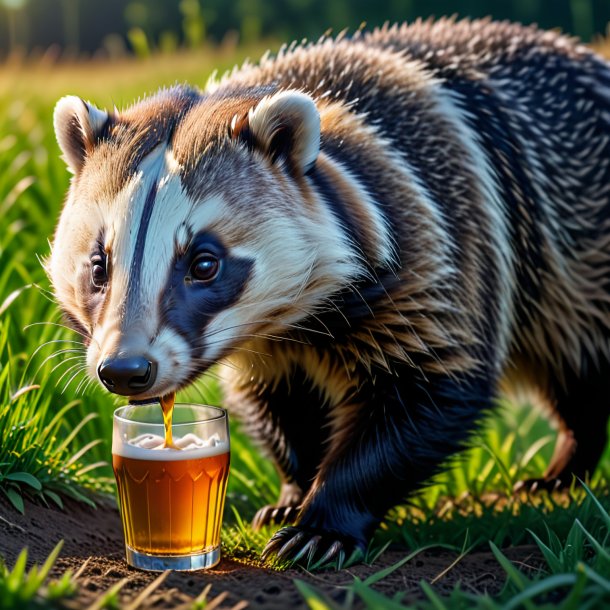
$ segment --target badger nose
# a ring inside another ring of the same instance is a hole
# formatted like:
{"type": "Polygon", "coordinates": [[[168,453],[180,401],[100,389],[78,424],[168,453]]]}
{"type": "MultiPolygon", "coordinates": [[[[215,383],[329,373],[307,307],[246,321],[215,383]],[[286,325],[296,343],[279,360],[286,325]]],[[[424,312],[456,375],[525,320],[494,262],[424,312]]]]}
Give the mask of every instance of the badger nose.
{"type": "Polygon", "coordinates": [[[111,392],[128,396],[142,393],[149,389],[155,383],[157,364],[152,362],[141,356],[131,356],[129,357],[107,357],[98,367],[98,376],[105,387],[111,392]]]}

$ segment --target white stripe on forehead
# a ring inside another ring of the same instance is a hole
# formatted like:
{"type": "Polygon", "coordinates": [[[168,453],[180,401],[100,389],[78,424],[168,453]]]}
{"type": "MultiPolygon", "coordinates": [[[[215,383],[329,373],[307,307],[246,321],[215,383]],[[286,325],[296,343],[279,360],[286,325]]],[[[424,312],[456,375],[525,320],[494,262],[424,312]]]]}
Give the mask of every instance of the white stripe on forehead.
{"type": "Polygon", "coordinates": [[[109,325],[120,324],[124,333],[133,328],[153,333],[158,325],[158,309],[160,296],[165,288],[177,247],[184,250],[193,234],[206,229],[213,225],[221,224],[227,212],[219,196],[200,202],[191,200],[183,189],[180,174],[180,165],[165,144],[158,147],[143,160],[136,176],[126,187],[112,204],[112,214],[107,215],[115,220],[110,229],[113,267],[112,276],[111,302],[108,308],[109,325]]]}
{"type": "Polygon", "coordinates": [[[189,246],[190,239],[199,232],[204,231],[216,224],[228,213],[219,196],[200,202],[191,200],[183,189],[179,175],[168,175],[166,179],[162,179],[159,184],[155,204],[149,224],[144,248],[140,292],[140,306],[149,310],[149,315],[154,315],[158,307],[160,297],[166,286],[177,248],[183,251],[189,246]]]}
{"type": "Polygon", "coordinates": [[[137,307],[131,307],[126,301],[133,289],[134,271],[142,262],[138,249],[146,244],[148,231],[142,232],[142,225],[148,215],[154,212],[156,191],[159,183],[168,173],[166,157],[166,144],[159,146],[143,159],[135,176],[109,205],[109,210],[106,216],[111,221],[107,229],[106,244],[111,253],[111,299],[106,308],[104,327],[108,329],[119,324],[123,326],[137,324],[140,317],[137,307]]]}

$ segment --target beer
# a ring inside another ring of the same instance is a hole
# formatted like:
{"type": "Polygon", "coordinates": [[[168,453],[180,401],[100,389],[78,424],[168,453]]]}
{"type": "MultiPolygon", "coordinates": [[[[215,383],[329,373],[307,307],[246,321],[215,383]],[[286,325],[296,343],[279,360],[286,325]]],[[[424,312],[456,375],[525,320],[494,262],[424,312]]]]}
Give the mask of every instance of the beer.
{"type": "MultiPolygon", "coordinates": [[[[142,423],[132,422],[120,432],[115,413],[115,429],[113,439],[113,468],[116,478],[128,560],[130,564],[149,569],[192,569],[214,565],[219,560],[220,534],[229,467],[229,446],[226,416],[222,410],[214,410],[223,414],[204,422],[205,426],[194,427],[183,423],[185,418],[180,409],[189,405],[176,405],[179,423],[174,423],[174,437],[169,446],[164,431],[164,423],[142,423]],[[176,564],[175,557],[189,558],[190,562],[181,568],[184,562],[176,564]],[[207,559],[197,564],[197,557],[207,559]]],[[[136,410],[154,408],[160,421],[160,410],[158,404],[122,408],[136,410]]],[[[147,417],[155,417],[149,411],[147,417]]]]}
{"type": "Polygon", "coordinates": [[[175,394],[174,392],[161,397],[160,402],[163,414],[163,418],[165,435],[165,440],[164,447],[169,448],[174,447],[173,441],[172,430],[173,413],[175,398],[175,394]]]}

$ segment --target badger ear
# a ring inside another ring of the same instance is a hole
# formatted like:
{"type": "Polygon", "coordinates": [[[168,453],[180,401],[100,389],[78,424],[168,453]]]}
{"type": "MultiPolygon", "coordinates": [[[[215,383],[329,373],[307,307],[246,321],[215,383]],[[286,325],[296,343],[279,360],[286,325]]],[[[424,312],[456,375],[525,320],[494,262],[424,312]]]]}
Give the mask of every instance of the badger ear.
{"type": "Polygon", "coordinates": [[[109,114],[75,96],[67,96],[59,99],[54,112],[54,126],[56,137],[64,158],[70,170],[76,174],[82,168],[87,153],[93,149],[97,140],[109,119],[109,114]]]}
{"type": "Polygon", "coordinates": [[[251,141],[253,146],[260,149],[274,161],[287,163],[292,169],[302,175],[312,168],[318,156],[320,145],[320,116],[312,97],[299,91],[290,90],[280,92],[264,98],[241,119],[234,118],[231,127],[233,137],[240,137],[251,141]]]}

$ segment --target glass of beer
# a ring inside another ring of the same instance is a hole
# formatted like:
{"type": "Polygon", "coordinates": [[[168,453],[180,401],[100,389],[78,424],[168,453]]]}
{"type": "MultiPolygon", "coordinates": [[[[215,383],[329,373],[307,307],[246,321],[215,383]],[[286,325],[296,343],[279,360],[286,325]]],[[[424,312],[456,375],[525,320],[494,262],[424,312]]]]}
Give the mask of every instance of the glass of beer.
{"type": "Polygon", "coordinates": [[[159,403],[122,406],[114,412],[112,453],[125,539],[127,563],[135,567],[148,570],[192,570],[212,567],[220,561],[220,533],[229,467],[229,441],[227,412],[220,408],[194,404],[175,404],[172,429],[174,440],[172,448],[165,447],[163,413],[159,403]]]}

